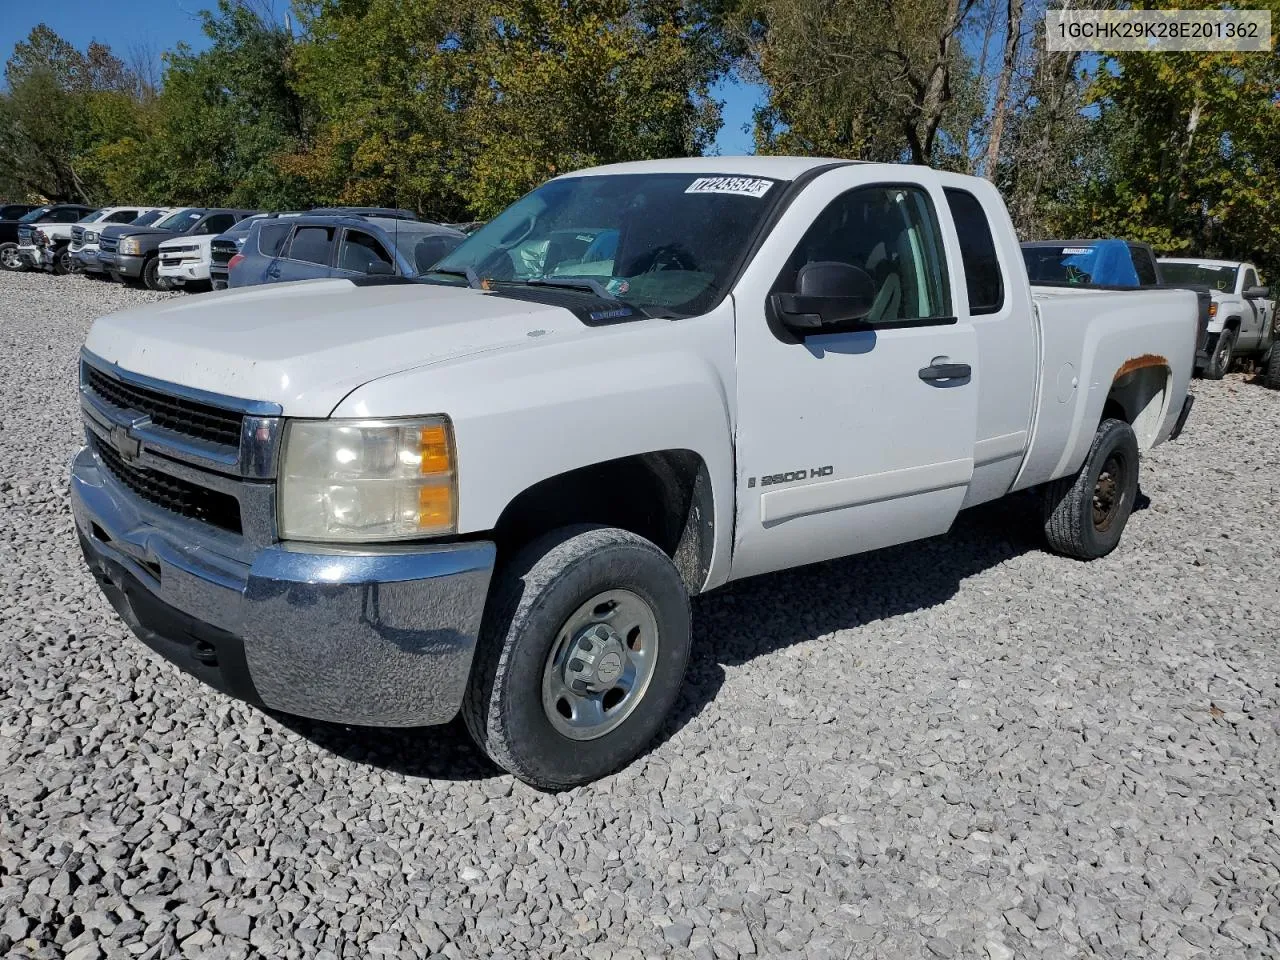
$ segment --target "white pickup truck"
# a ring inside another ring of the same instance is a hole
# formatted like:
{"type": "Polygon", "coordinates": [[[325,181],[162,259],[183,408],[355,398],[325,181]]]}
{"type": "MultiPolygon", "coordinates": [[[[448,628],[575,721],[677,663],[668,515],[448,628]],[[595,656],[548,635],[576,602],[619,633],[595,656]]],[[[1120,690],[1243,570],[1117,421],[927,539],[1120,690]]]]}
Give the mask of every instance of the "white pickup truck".
{"type": "Polygon", "coordinates": [[[145,643],[219,689],[275,710],[348,724],[415,726],[447,722],[461,710],[476,740],[499,765],[538,787],[561,788],[605,775],[646,748],[677,699],[691,643],[690,596],[741,578],[945,533],[961,509],[1025,489],[1041,492],[1048,546],[1076,558],[1098,558],[1116,547],[1135,499],[1141,453],[1177,434],[1186,417],[1197,320],[1196,295],[1184,290],[1115,292],[1031,289],[1006,207],[987,181],[917,167],[792,158],[705,157],[586,169],[545,183],[479,230],[419,281],[379,275],[260,286],[113,314],[94,323],[81,357],[80,396],[87,441],[71,468],[73,512],[87,563],[122,616],[145,643]]]}
{"type": "Polygon", "coordinates": [[[1188,258],[1162,258],[1158,260],[1161,277],[1165,281],[1208,286],[1211,296],[1208,350],[1202,374],[1209,379],[1222,379],[1235,358],[1252,357],[1258,360],[1263,370],[1263,377],[1268,386],[1280,389],[1280,352],[1271,349],[1277,336],[1276,319],[1276,301],[1270,298],[1270,288],[1261,285],[1257,268],[1248,262],[1188,258]]]}

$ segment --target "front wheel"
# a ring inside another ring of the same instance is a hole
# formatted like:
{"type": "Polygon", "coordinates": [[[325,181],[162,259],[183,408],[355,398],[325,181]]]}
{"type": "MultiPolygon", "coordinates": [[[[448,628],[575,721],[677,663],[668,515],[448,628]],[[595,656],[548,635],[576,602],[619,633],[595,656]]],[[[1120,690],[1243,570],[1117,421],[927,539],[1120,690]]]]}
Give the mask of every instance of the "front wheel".
{"type": "Polygon", "coordinates": [[[12,272],[17,272],[27,269],[19,253],[18,244],[11,242],[0,244],[0,269],[12,272]]]}
{"type": "Polygon", "coordinates": [[[55,251],[53,257],[53,273],[56,275],[66,275],[75,272],[75,263],[69,248],[64,247],[55,251]]]}
{"type": "Polygon", "coordinates": [[[167,291],[171,289],[170,281],[158,274],[159,261],[158,257],[153,257],[145,262],[142,274],[143,281],[147,289],[154,291],[167,291]]]}
{"type": "Polygon", "coordinates": [[[1209,360],[1205,367],[1203,375],[1205,379],[1216,380],[1221,380],[1229,370],[1234,354],[1234,348],[1237,337],[1237,331],[1232,328],[1224,328],[1218,337],[1209,360]]]}
{"type": "Polygon", "coordinates": [[[1050,548],[1059,553],[1085,560],[1095,559],[1110,553],[1118,544],[1135,502],[1138,486],[1139,452],[1136,437],[1130,425],[1121,420],[1107,419],[1100,425],[1086,460],[1077,474],[1050,482],[1043,488],[1043,515],[1045,536],[1050,548]]]}
{"type": "Polygon", "coordinates": [[[484,622],[463,714],[473,738],[498,765],[536,788],[556,790],[591,782],[627,764],[651,742],[675,703],[682,683],[690,647],[690,611],[685,586],[670,559],[652,542],[622,529],[603,527],[571,527],[554,532],[523,549],[498,577],[484,622]]]}
{"type": "Polygon", "coordinates": [[[1267,361],[1262,371],[1262,384],[1268,388],[1280,390],[1280,340],[1276,340],[1270,349],[1267,361]]]}

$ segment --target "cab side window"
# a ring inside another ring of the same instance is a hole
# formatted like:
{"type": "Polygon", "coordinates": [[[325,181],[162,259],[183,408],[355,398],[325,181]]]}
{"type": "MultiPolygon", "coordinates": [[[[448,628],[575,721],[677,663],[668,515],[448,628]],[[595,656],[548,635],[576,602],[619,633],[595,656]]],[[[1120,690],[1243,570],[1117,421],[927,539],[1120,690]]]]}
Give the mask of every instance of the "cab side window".
{"type": "Polygon", "coordinates": [[[978,199],[966,190],[947,188],[944,192],[958,235],[971,315],[984,315],[998,312],[1003,307],[1003,278],[993,236],[988,219],[978,199]]]}
{"type": "Polygon", "coordinates": [[[104,222],[109,223],[131,223],[139,216],[139,211],[135,210],[123,210],[114,212],[107,217],[104,222]]]}
{"type": "Polygon", "coordinates": [[[849,264],[868,274],[876,294],[864,322],[875,326],[925,320],[949,321],[953,318],[940,231],[930,198],[922,188],[906,185],[878,185],[856,188],[835,199],[812,224],[782,270],[774,288],[775,292],[794,291],[798,270],[807,263],[834,262],[849,264]]]}
{"type": "Polygon", "coordinates": [[[228,213],[211,215],[201,226],[198,232],[203,235],[215,235],[220,234],[229,229],[236,222],[234,214],[228,213]]]}

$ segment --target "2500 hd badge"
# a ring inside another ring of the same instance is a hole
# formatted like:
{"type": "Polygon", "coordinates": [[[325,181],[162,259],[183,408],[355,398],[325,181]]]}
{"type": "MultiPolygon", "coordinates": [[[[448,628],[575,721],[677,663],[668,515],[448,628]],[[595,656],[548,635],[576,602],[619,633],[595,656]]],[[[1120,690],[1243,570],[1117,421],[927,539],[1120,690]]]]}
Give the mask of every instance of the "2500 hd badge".
{"type": "MultiPolygon", "coordinates": [[[[761,487],[785,483],[790,483],[805,479],[811,479],[831,476],[833,472],[833,465],[828,465],[823,467],[797,470],[759,477],[759,483],[761,487]]],[[[757,478],[751,476],[748,480],[748,488],[753,488],[757,486],[757,478]]]]}

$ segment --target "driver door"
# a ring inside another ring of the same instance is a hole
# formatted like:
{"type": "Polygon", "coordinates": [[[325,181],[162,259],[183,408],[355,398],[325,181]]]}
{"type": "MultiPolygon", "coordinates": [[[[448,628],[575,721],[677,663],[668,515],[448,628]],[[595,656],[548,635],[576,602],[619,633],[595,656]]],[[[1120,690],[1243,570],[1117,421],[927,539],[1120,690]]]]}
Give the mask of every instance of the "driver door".
{"type": "Polygon", "coordinates": [[[799,194],[768,238],[735,291],[738,348],[737,519],[732,574],[735,578],[873,549],[946,532],[960,509],[973,473],[979,369],[976,334],[968,318],[958,249],[939,181],[916,171],[894,183],[874,182],[856,165],[824,174],[799,194]],[[848,263],[871,276],[876,294],[865,320],[831,332],[790,329],[775,309],[770,294],[793,292],[797,272],[805,263],[848,263]],[[943,364],[967,365],[968,375],[936,377],[943,364]]]}

